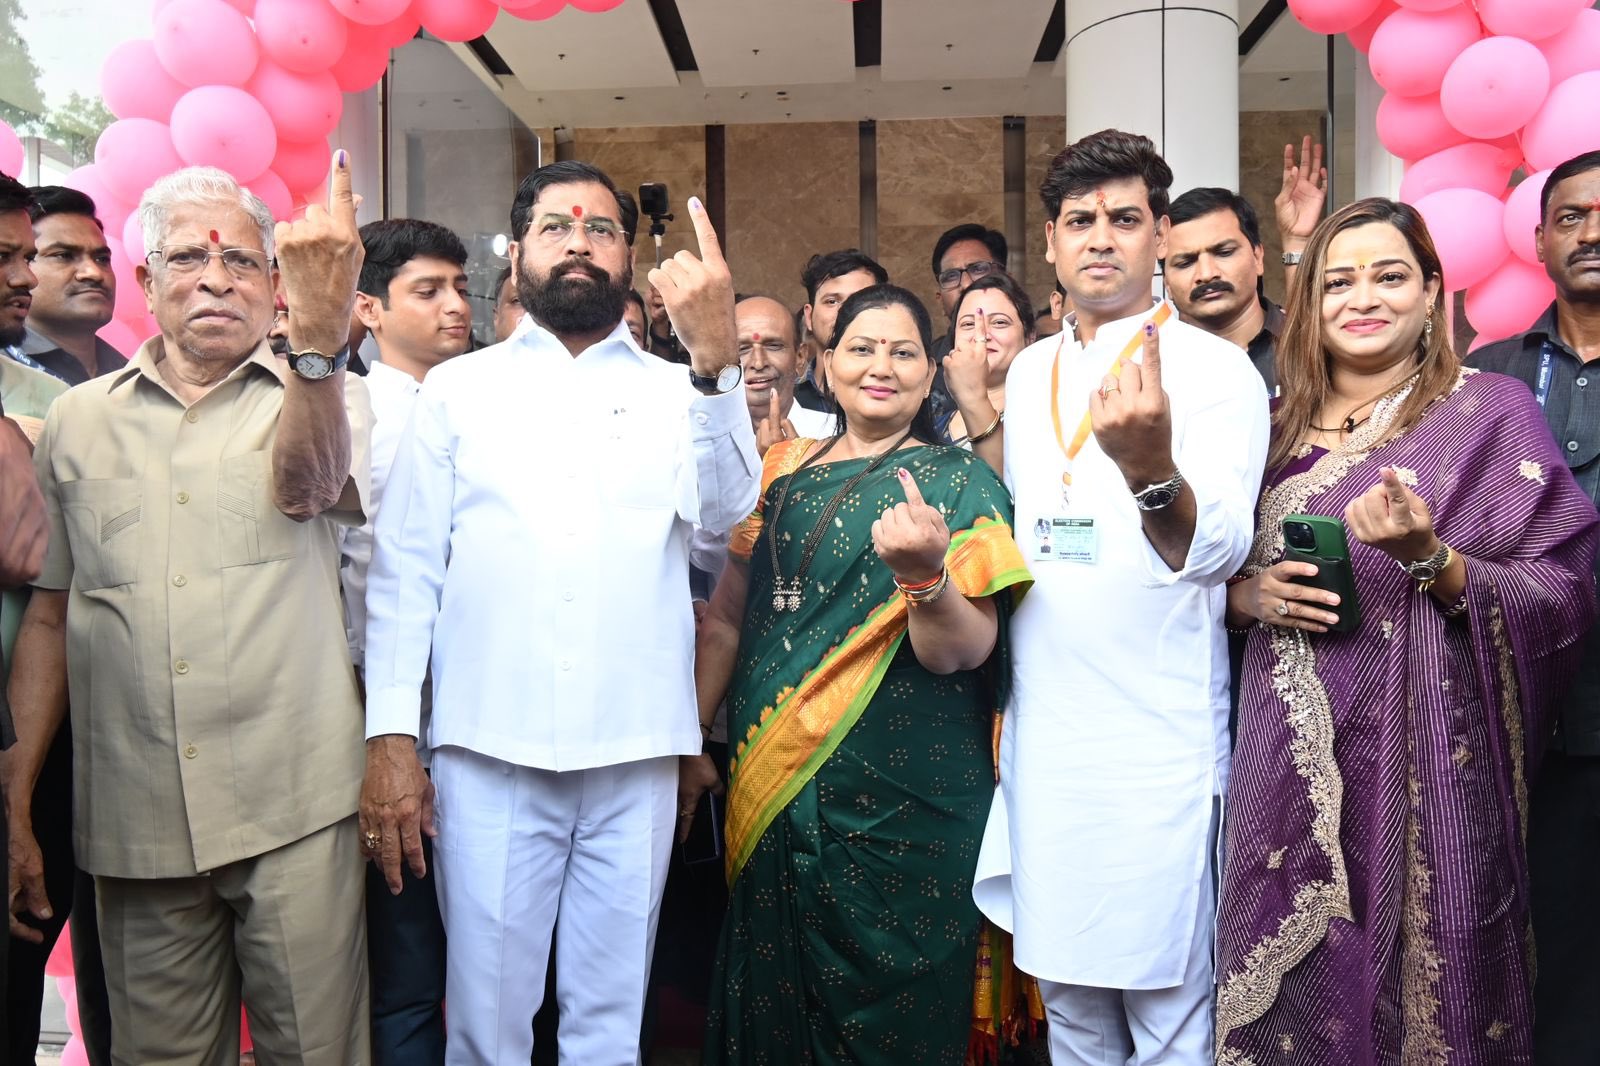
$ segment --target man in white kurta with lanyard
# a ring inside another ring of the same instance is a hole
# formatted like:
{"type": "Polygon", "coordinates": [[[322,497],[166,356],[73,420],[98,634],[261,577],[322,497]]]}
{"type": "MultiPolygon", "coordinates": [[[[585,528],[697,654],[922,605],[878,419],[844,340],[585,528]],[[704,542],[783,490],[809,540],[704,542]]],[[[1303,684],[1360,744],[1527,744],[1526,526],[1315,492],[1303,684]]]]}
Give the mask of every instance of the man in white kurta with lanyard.
{"type": "Polygon", "coordinates": [[[1014,683],[1001,741],[1000,786],[979,860],[975,897],[987,916],[1015,934],[1015,964],[1041,981],[1055,1066],[1211,1063],[1215,844],[1228,767],[1228,666],[1222,616],[1225,582],[1246,559],[1268,439],[1267,405],[1261,379],[1239,348],[1178,320],[1170,304],[1151,299],[1154,264],[1164,255],[1170,170],[1146,137],[1105,130],[1070,145],[1054,160],[1041,189],[1046,209],[1047,256],[1077,311],[1073,328],[1024,349],[1009,370],[1004,430],[1005,480],[1016,498],[1016,528],[1036,583],[1013,617],[1014,683]]]}
{"type": "Polygon", "coordinates": [[[398,892],[402,861],[423,874],[420,833],[434,834],[440,908],[447,934],[447,1064],[527,1066],[554,936],[561,1063],[619,1066],[638,1062],[640,1024],[667,861],[677,821],[677,756],[702,751],[692,680],[693,621],[688,593],[689,539],[696,530],[724,533],[754,508],[759,467],[738,368],[730,275],[703,206],[689,202],[702,254],[681,253],[650,273],[692,363],[688,369],[641,352],[622,319],[633,272],[614,184],[591,165],[563,160],[524,178],[512,209],[512,267],[527,316],[507,341],[433,367],[423,384],[387,484],[367,586],[367,767],[360,814],[362,839],[398,892]],[[431,653],[434,697],[430,733],[433,787],[416,759],[420,691],[431,653]]]}

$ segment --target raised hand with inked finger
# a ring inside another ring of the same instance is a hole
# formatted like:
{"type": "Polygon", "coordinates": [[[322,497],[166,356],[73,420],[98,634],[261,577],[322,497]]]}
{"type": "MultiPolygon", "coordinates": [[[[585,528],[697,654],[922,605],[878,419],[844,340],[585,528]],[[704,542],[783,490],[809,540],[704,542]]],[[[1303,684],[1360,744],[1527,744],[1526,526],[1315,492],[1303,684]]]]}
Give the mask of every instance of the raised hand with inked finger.
{"type": "Polygon", "coordinates": [[[1430,512],[1425,502],[1403,482],[1394,467],[1383,467],[1380,482],[1349,504],[1344,515],[1347,526],[1359,541],[1377,548],[1403,564],[1428,558],[1438,550],[1440,542],[1434,531],[1430,512]]]}
{"type": "Polygon", "coordinates": [[[937,578],[943,569],[951,537],[942,514],[926,502],[911,472],[902,466],[897,472],[905,493],[905,501],[885,510],[871,528],[873,544],[877,554],[902,584],[922,584],[937,578]]]}
{"type": "Polygon", "coordinates": [[[1090,393],[1089,408],[1093,433],[1102,452],[1116,464],[1133,492],[1171,477],[1177,468],[1172,455],[1172,429],[1170,400],[1163,386],[1159,330],[1149,321],[1143,327],[1143,364],[1129,359],[1120,374],[1106,373],[1099,388],[1090,393]]]}
{"type": "Polygon", "coordinates": [[[770,391],[768,412],[757,427],[756,434],[758,454],[764,456],[771,447],[786,440],[795,440],[798,435],[793,423],[781,412],[779,392],[775,388],[770,391]]]}
{"type": "Polygon", "coordinates": [[[737,342],[731,274],[710,218],[698,197],[691,197],[688,202],[689,214],[696,233],[699,256],[683,249],[647,274],[649,282],[658,291],[676,336],[690,355],[692,369],[697,375],[713,377],[725,366],[737,362],[737,342]]]}
{"type": "Polygon", "coordinates": [[[289,319],[289,343],[292,351],[314,348],[330,356],[346,346],[364,252],[356,220],[357,197],[353,195],[350,155],[342,149],[335,153],[327,208],[312,203],[299,220],[277,223],[275,229],[276,258],[285,300],[292,313],[289,319]]]}
{"type": "Polygon", "coordinates": [[[967,436],[981,432],[994,417],[993,405],[989,398],[988,385],[989,366],[988,359],[989,334],[986,314],[981,307],[976,311],[976,328],[965,341],[958,340],[943,360],[946,386],[959,409],[967,436]]]}

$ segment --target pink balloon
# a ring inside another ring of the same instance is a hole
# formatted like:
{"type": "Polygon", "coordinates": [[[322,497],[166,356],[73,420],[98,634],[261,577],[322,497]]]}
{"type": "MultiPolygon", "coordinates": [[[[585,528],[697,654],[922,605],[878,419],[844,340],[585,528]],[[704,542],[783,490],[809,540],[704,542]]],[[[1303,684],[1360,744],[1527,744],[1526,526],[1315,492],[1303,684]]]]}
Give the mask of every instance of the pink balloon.
{"type": "Polygon", "coordinates": [[[1512,253],[1524,262],[1539,264],[1535,228],[1541,223],[1540,202],[1543,187],[1550,174],[1549,169],[1526,175],[1507,197],[1503,223],[1504,233],[1512,253]]]}
{"type": "Polygon", "coordinates": [[[1464,309],[1468,320],[1481,336],[1500,339],[1518,334],[1529,328],[1555,298],[1555,287],[1542,266],[1532,265],[1514,256],[1509,258],[1490,275],[1467,291],[1464,301],[1464,309]]]}
{"type": "Polygon", "coordinates": [[[0,121],[0,172],[15,178],[20,176],[24,160],[24,150],[20,139],[13,128],[7,123],[0,121]]]}
{"type": "Polygon", "coordinates": [[[369,88],[380,80],[387,68],[391,49],[371,33],[352,33],[345,51],[330,69],[334,79],[343,92],[359,92],[369,88]]]}
{"type": "Polygon", "coordinates": [[[503,5],[507,13],[520,19],[534,21],[548,19],[558,14],[567,7],[567,0],[534,0],[530,3],[525,0],[506,0],[503,5]]]}
{"type": "MultiPolygon", "coordinates": [[[[588,13],[603,13],[619,6],[624,0],[569,0],[572,7],[588,13]]],[[[1375,8],[1380,0],[1349,0],[1343,5],[1347,10],[1355,10],[1375,8]]],[[[1337,0],[1314,0],[1323,7],[1332,7],[1337,0]]],[[[1295,5],[1293,0],[1290,1],[1291,10],[1295,5]]]]}
{"type": "Polygon", "coordinates": [[[1391,152],[1402,159],[1417,160],[1441,150],[1465,142],[1469,138],[1448,122],[1437,95],[1409,97],[1387,92],[1380,101],[1376,113],[1376,129],[1380,142],[1391,152]]]}
{"type": "Polygon", "coordinates": [[[1385,19],[1374,34],[1369,51],[1369,63],[1373,77],[1388,91],[1410,96],[1437,92],[1449,66],[1463,50],[1483,35],[1477,17],[1469,8],[1458,6],[1436,13],[1401,9],[1385,19]]]}
{"type": "Polygon", "coordinates": [[[1532,41],[1549,37],[1562,32],[1570,27],[1581,11],[1593,6],[1593,0],[1476,0],[1479,17],[1491,33],[1517,37],[1532,41]]]}
{"type": "Polygon", "coordinates": [[[263,50],[271,59],[290,70],[306,73],[325,71],[344,53],[348,38],[348,22],[324,0],[258,0],[255,15],[256,32],[263,50]]]}
{"type": "Polygon", "coordinates": [[[1552,88],[1544,104],[1523,130],[1522,145],[1528,164],[1535,169],[1549,169],[1577,155],[1600,148],[1600,94],[1600,71],[1588,71],[1569,78],[1552,88]]]}
{"type": "Polygon", "coordinates": [[[1461,0],[1395,0],[1400,6],[1414,11],[1435,12],[1444,10],[1457,4],[1461,0]]]}
{"type": "Polygon", "coordinates": [[[368,26],[382,25],[402,16],[410,5],[411,0],[330,0],[333,7],[341,14],[352,22],[368,26]]]}
{"type": "Polygon", "coordinates": [[[175,102],[188,88],[162,68],[153,40],[140,38],[121,42],[107,57],[102,67],[100,84],[102,96],[107,107],[120,118],[147,118],[166,123],[175,102]]]}
{"type": "Polygon", "coordinates": [[[1398,9],[1398,5],[1392,0],[1383,0],[1370,16],[1357,26],[1347,31],[1346,35],[1352,46],[1358,51],[1364,54],[1368,52],[1372,38],[1378,27],[1387,17],[1398,9]]]}
{"type": "MultiPolygon", "coordinates": [[[[1301,24],[1318,34],[1333,34],[1342,33],[1358,25],[1369,16],[1378,5],[1379,0],[1287,0],[1290,11],[1301,24]]],[[[572,0],[572,6],[588,12],[590,0],[572,0]]]]}
{"type": "Polygon", "coordinates": [[[1502,230],[1503,204],[1497,197],[1477,189],[1454,188],[1436,191],[1422,198],[1414,205],[1426,222],[1442,262],[1445,287],[1452,291],[1470,288],[1490,275],[1506,258],[1509,252],[1502,230]]]}
{"type": "Polygon", "coordinates": [[[1586,71],[1600,69],[1600,10],[1589,8],[1580,12],[1574,23],[1561,33],[1538,41],[1537,45],[1548,60],[1552,84],[1557,84],[1576,74],[1586,71]]]}
{"type": "Polygon", "coordinates": [[[121,234],[122,244],[125,255],[131,263],[143,262],[146,253],[142,224],[138,212],[136,211],[129,214],[121,234]]]}
{"type": "Polygon", "coordinates": [[[1405,203],[1416,204],[1423,198],[1442,189],[1461,188],[1475,189],[1498,198],[1503,194],[1514,167],[1510,154],[1494,145],[1470,142],[1441,150],[1409,165],[1401,182],[1399,197],[1405,203]]]}
{"type": "Polygon", "coordinates": [[[115,121],[100,134],[95,149],[95,161],[106,184],[119,199],[135,205],[145,191],[155,180],[185,166],[173,144],[169,126],[151,119],[132,118],[115,121]]]}
{"type": "Polygon", "coordinates": [[[84,193],[95,203],[97,215],[106,226],[116,229],[121,228],[132,207],[125,201],[121,200],[110,190],[96,164],[88,164],[77,168],[64,178],[60,184],[84,193]]]}
{"type": "Polygon", "coordinates": [[[1445,115],[1456,128],[1473,137],[1483,139],[1501,137],[1521,128],[1536,112],[1550,89],[1549,66],[1542,52],[1530,42],[1516,37],[1496,36],[1477,41],[1466,48],[1449,67],[1441,84],[1440,99],[1445,115]]]}
{"type": "MultiPolygon", "coordinates": [[[[134,327],[126,321],[115,319],[98,331],[98,337],[126,357],[137,351],[142,343],[134,327]]],[[[67,1061],[65,1054],[62,1060],[63,1066],[67,1061]]]]}
{"type": "Polygon", "coordinates": [[[331,151],[325,140],[306,142],[280,140],[271,168],[291,190],[307,188],[315,185],[326,177],[331,166],[331,151]]]}
{"type": "Polygon", "coordinates": [[[171,126],[173,142],[180,156],[190,165],[210,165],[222,168],[241,181],[253,180],[272,163],[278,141],[270,115],[261,103],[242,89],[224,86],[204,86],[190,91],[175,105],[171,126]]]}
{"type": "Polygon", "coordinates": [[[279,136],[299,141],[310,141],[324,138],[336,128],[342,111],[343,100],[339,85],[332,74],[325,71],[314,73],[300,73],[288,70],[268,58],[259,64],[255,74],[244,88],[264,106],[279,136]]]}
{"type": "Polygon", "coordinates": [[[155,17],[154,46],[163,69],[179,82],[192,87],[215,84],[240,85],[249,79],[258,61],[257,40],[249,22],[239,10],[222,0],[171,0],[155,17]]]}
{"type": "Polygon", "coordinates": [[[488,31],[501,9],[493,0],[415,0],[412,10],[420,18],[422,26],[441,40],[459,42],[475,39],[488,31]]]}
{"type": "Polygon", "coordinates": [[[246,187],[267,204],[275,220],[283,220],[288,218],[292,208],[291,194],[283,179],[269,169],[248,183],[246,187]]]}
{"type": "Polygon", "coordinates": [[[374,40],[382,43],[386,48],[395,49],[415,38],[420,28],[420,20],[413,10],[409,9],[395,20],[372,29],[368,35],[374,40]]]}

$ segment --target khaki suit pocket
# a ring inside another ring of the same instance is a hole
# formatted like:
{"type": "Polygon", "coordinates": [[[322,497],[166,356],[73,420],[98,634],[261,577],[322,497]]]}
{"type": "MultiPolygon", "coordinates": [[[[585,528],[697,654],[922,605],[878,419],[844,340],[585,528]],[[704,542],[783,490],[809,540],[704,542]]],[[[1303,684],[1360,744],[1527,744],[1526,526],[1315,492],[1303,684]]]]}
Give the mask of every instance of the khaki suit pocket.
{"type": "Polygon", "coordinates": [[[302,532],[301,525],[281,513],[273,501],[270,451],[257,451],[224,459],[221,465],[217,495],[222,567],[249,565],[293,557],[298,553],[302,532]]]}
{"type": "Polygon", "coordinates": [[[143,481],[135,478],[120,479],[86,479],[60,484],[63,513],[73,560],[74,579],[80,589],[89,590],[129,584],[137,580],[143,531],[142,525],[143,481]]]}

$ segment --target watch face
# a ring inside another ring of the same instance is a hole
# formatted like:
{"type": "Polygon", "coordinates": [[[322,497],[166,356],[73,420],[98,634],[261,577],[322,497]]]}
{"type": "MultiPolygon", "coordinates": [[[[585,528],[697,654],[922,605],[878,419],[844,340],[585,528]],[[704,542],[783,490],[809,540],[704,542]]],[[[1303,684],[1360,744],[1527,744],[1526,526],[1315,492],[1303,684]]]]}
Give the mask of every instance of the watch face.
{"type": "Polygon", "coordinates": [[[313,351],[308,351],[294,355],[293,368],[296,374],[306,379],[315,380],[329,376],[333,372],[334,360],[319,352],[313,351]]]}
{"type": "Polygon", "coordinates": [[[716,380],[716,387],[719,394],[730,392],[740,383],[742,376],[741,364],[736,363],[725,366],[718,374],[716,380]]]}
{"type": "Polygon", "coordinates": [[[1158,510],[1170,505],[1178,496],[1178,489],[1165,487],[1148,492],[1137,500],[1141,508],[1148,510],[1158,510]]]}

